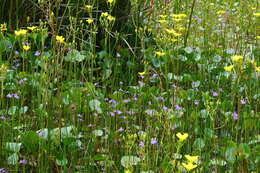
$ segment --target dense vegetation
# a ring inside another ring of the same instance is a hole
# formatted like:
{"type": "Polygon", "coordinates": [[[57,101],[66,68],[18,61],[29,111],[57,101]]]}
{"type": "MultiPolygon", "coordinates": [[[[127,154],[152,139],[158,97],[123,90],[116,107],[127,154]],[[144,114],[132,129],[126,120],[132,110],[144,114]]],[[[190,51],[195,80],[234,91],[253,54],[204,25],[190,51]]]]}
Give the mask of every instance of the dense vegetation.
{"type": "Polygon", "coordinates": [[[225,172],[258,173],[260,165],[260,106],[259,102],[260,98],[260,8],[258,0],[92,0],[1,0],[0,29],[0,173],[13,172],[47,172],[89,172],[156,173],[209,172],[220,173],[225,172]]]}

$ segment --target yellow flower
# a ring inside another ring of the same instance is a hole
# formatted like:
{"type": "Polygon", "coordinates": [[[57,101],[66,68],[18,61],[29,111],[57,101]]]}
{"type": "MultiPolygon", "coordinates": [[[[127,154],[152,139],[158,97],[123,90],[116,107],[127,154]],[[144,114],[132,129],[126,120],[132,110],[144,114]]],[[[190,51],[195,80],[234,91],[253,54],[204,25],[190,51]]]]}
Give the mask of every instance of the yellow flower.
{"type": "Polygon", "coordinates": [[[174,29],[166,29],[166,32],[173,35],[173,36],[178,37],[182,35],[181,33],[177,33],[174,29]]]}
{"type": "Polygon", "coordinates": [[[143,72],[138,72],[139,75],[143,76],[147,73],[145,71],[143,72]]]}
{"type": "Polygon", "coordinates": [[[157,22],[161,23],[159,24],[163,24],[167,23],[167,21],[163,19],[164,20],[157,20],[157,22]]]}
{"type": "Polygon", "coordinates": [[[250,62],[256,69],[257,65],[256,62],[253,60],[251,60],[250,62]]]}
{"type": "Polygon", "coordinates": [[[59,43],[64,43],[65,38],[61,36],[56,36],[56,41],[59,43]]]}
{"type": "Polygon", "coordinates": [[[113,0],[107,0],[108,3],[113,3],[113,0]]]}
{"type": "Polygon", "coordinates": [[[225,11],[221,10],[219,11],[217,11],[217,15],[221,15],[225,14],[225,11]]]}
{"type": "Polygon", "coordinates": [[[6,31],[7,29],[7,28],[6,24],[1,24],[0,27],[0,31],[6,31]]]}
{"type": "Polygon", "coordinates": [[[129,170],[125,170],[124,173],[131,173],[133,172],[129,170]]]}
{"type": "Polygon", "coordinates": [[[156,51],[155,54],[160,57],[160,56],[164,56],[166,54],[164,52],[156,51]]]}
{"type": "Polygon", "coordinates": [[[241,63],[243,60],[243,56],[237,55],[235,55],[231,57],[232,61],[232,62],[237,63],[241,63]]]}
{"type": "Polygon", "coordinates": [[[260,36],[256,36],[257,39],[260,39],[260,36]]]}
{"type": "Polygon", "coordinates": [[[186,160],[187,159],[189,163],[193,163],[197,161],[199,157],[200,156],[197,156],[185,155],[186,160]]]}
{"type": "Polygon", "coordinates": [[[90,18],[85,21],[89,24],[91,24],[95,21],[91,18],[90,18]]]}
{"type": "Polygon", "coordinates": [[[31,26],[33,27],[27,27],[28,30],[33,31],[38,28],[35,26],[31,26]]]}
{"type": "Polygon", "coordinates": [[[26,51],[28,51],[30,48],[30,46],[28,45],[23,45],[23,49],[26,51]]]}
{"type": "Polygon", "coordinates": [[[188,171],[190,171],[197,167],[198,166],[190,162],[188,164],[186,163],[182,163],[182,166],[188,171]]]}
{"type": "Polygon", "coordinates": [[[85,5],[85,8],[88,10],[92,9],[94,7],[91,5],[85,5]]]}
{"type": "Polygon", "coordinates": [[[114,17],[110,15],[106,18],[110,21],[108,22],[111,22],[115,20],[115,17],[114,17]]]}
{"type": "Polygon", "coordinates": [[[16,36],[26,35],[26,34],[28,31],[24,29],[20,29],[22,30],[16,30],[15,33],[16,36]]]}
{"type": "Polygon", "coordinates": [[[188,135],[188,133],[183,133],[185,134],[179,133],[176,134],[176,135],[179,139],[181,142],[187,139],[188,135]]]}
{"type": "Polygon", "coordinates": [[[165,19],[167,16],[168,15],[159,15],[159,17],[165,19]]]}
{"type": "Polygon", "coordinates": [[[230,72],[231,72],[234,66],[232,65],[228,66],[226,66],[224,67],[225,71],[230,72]]]}
{"type": "Polygon", "coordinates": [[[102,12],[101,15],[101,17],[107,17],[108,16],[108,12],[102,12]]]}
{"type": "Polygon", "coordinates": [[[259,17],[260,15],[260,13],[253,13],[254,16],[259,17]]]}
{"type": "Polygon", "coordinates": [[[252,10],[256,10],[256,7],[251,7],[252,10]]]}
{"type": "Polygon", "coordinates": [[[260,67],[255,67],[256,71],[256,72],[260,73],[260,67]]]}

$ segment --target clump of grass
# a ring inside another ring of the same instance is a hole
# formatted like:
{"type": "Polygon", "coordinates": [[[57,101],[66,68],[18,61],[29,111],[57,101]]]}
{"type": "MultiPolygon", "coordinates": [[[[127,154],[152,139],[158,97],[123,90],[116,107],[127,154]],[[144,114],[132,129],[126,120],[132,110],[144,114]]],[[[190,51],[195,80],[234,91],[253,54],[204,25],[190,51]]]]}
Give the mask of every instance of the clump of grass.
{"type": "Polygon", "coordinates": [[[260,69],[259,38],[260,34],[257,25],[259,21],[259,7],[257,1],[252,0],[248,3],[240,1],[131,1],[132,10],[125,27],[130,33],[115,29],[118,19],[114,10],[118,1],[106,0],[107,9],[102,11],[98,1],[59,1],[55,2],[49,1],[34,2],[41,8],[46,10],[41,21],[35,23],[29,22],[14,29],[10,22],[0,24],[0,131],[0,172],[123,172],[127,173],[138,172],[146,173],[163,172],[257,172],[259,163],[259,105],[258,101],[260,96],[259,83],[260,69]],[[65,8],[61,16],[59,8],[65,8]],[[102,41],[97,39],[102,35],[102,41]]]}

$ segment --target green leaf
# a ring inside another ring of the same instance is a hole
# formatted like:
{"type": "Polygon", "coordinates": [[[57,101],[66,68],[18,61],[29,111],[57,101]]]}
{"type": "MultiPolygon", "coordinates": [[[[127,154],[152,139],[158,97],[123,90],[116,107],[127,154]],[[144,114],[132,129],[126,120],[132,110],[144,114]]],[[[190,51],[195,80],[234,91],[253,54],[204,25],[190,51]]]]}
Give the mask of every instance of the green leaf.
{"type": "Polygon", "coordinates": [[[21,147],[22,143],[18,143],[8,142],[6,144],[6,149],[11,151],[14,152],[19,152],[21,147]]]}
{"type": "Polygon", "coordinates": [[[230,147],[226,149],[228,150],[225,151],[225,156],[226,160],[230,163],[234,163],[236,159],[236,148],[234,147],[230,147]]]}
{"type": "Polygon", "coordinates": [[[101,106],[101,102],[99,100],[95,99],[89,101],[89,106],[92,112],[93,111],[97,111],[98,113],[102,113],[102,110],[100,106],[101,106]]]}
{"type": "Polygon", "coordinates": [[[66,166],[68,162],[68,161],[66,157],[63,157],[59,159],[56,159],[56,164],[60,166],[66,166]]]}
{"type": "Polygon", "coordinates": [[[72,132],[74,128],[74,126],[69,126],[61,128],[61,136],[62,140],[64,138],[74,137],[73,133],[72,132]]]}
{"type": "Polygon", "coordinates": [[[11,115],[15,115],[17,110],[18,110],[17,106],[11,106],[8,111],[8,114],[11,115]]]}
{"type": "Polygon", "coordinates": [[[13,153],[15,154],[10,155],[7,160],[8,164],[12,165],[16,165],[18,163],[19,157],[17,153],[13,153]]]}
{"type": "Polygon", "coordinates": [[[65,61],[72,62],[79,62],[83,61],[86,57],[79,52],[78,50],[74,49],[72,49],[72,50],[68,52],[67,56],[64,57],[65,61]]]}
{"type": "Polygon", "coordinates": [[[135,156],[123,156],[121,159],[121,165],[126,168],[129,168],[133,166],[133,165],[137,165],[141,160],[139,157],[135,156]]]}
{"type": "Polygon", "coordinates": [[[103,136],[103,131],[101,130],[94,130],[93,133],[95,136],[103,136]]]}
{"type": "Polygon", "coordinates": [[[198,138],[194,141],[193,146],[193,147],[195,150],[199,150],[200,151],[204,148],[205,144],[204,140],[202,138],[198,138]]]}
{"type": "Polygon", "coordinates": [[[21,137],[21,139],[22,143],[26,150],[30,151],[31,152],[36,152],[38,150],[39,142],[39,136],[36,132],[32,131],[28,131],[24,133],[21,137]]]}

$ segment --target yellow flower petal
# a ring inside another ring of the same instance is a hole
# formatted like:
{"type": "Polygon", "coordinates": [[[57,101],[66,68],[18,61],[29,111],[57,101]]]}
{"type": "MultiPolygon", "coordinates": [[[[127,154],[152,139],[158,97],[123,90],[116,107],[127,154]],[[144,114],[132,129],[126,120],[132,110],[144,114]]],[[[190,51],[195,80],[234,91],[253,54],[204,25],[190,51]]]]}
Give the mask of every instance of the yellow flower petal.
{"type": "Polygon", "coordinates": [[[189,162],[193,163],[197,161],[199,157],[200,156],[197,156],[185,155],[185,157],[188,161],[189,162]]]}
{"type": "Polygon", "coordinates": [[[225,71],[230,72],[231,72],[234,66],[232,65],[224,67],[225,71]]]}
{"type": "Polygon", "coordinates": [[[188,135],[188,133],[183,133],[183,134],[181,133],[177,133],[176,135],[179,139],[181,142],[187,139],[188,135]]]}
{"type": "Polygon", "coordinates": [[[197,167],[198,166],[190,162],[188,164],[186,163],[182,163],[182,166],[188,171],[190,171],[197,167]]]}

